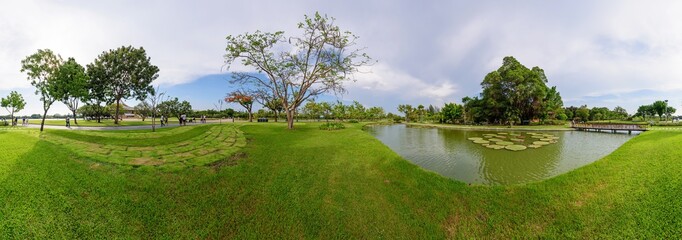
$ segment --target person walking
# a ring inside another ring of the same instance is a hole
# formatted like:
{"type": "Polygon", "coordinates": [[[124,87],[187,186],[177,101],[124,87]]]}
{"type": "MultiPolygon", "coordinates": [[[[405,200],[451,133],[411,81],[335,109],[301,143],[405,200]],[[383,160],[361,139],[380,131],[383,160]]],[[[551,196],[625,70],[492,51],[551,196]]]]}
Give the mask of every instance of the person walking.
{"type": "Polygon", "coordinates": [[[66,117],[66,127],[69,128],[70,128],[70,118],[68,117],[66,117]]]}
{"type": "Polygon", "coordinates": [[[161,126],[162,128],[164,125],[164,117],[162,114],[160,118],[161,126]]]}

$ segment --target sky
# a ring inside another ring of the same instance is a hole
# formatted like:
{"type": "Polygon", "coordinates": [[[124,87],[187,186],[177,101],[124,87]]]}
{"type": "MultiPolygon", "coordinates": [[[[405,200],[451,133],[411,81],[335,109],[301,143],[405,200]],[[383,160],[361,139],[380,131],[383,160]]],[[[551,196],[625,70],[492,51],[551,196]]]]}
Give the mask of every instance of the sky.
{"type": "MultiPolygon", "coordinates": [[[[682,1],[435,1],[360,0],[338,1],[293,0],[287,1],[173,1],[169,0],[69,1],[65,0],[39,1],[26,0],[18,1],[0,0],[0,97],[5,97],[12,91],[19,91],[29,103],[20,114],[42,113],[42,105],[25,75],[20,72],[20,61],[40,49],[49,48],[64,58],[73,57],[82,65],[90,64],[102,52],[124,46],[144,47],[152,63],[160,68],[159,77],[153,84],[169,95],[190,102],[195,109],[212,109],[229,91],[239,87],[229,84],[229,72],[224,70],[225,36],[257,31],[284,31],[287,36],[301,35],[295,25],[316,11],[335,18],[338,26],[359,36],[357,43],[377,62],[354,75],[356,81],[346,83],[347,94],[324,96],[323,100],[359,101],[366,106],[379,106],[395,114],[397,104],[442,106],[446,102],[460,102],[464,96],[477,96],[481,91],[480,83],[486,74],[498,68],[504,56],[512,56],[528,67],[538,66],[544,69],[551,86],[557,86],[566,106],[613,107],[622,106],[632,115],[639,106],[659,100],[669,100],[671,106],[682,110],[682,1]]],[[[48,112],[66,114],[68,110],[63,103],[55,103],[48,112]]],[[[229,71],[254,71],[244,66],[233,65],[229,71]]],[[[240,110],[239,105],[223,105],[240,110]]],[[[137,104],[133,99],[128,104],[137,104]]]]}

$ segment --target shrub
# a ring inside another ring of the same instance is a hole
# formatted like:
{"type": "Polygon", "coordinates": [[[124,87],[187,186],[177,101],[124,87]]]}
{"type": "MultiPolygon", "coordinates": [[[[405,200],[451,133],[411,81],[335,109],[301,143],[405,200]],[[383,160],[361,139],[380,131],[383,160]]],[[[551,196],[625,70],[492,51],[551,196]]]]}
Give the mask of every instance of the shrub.
{"type": "Polygon", "coordinates": [[[359,123],[359,121],[354,119],[352,120],[347,121],[350,123],[359,123]]]}
{"type": "Polygon", "coordinates": [[[345,127],[343,124],[339,123],[329,122],[330,123],[325,123],[321,125],[320,124],[320,129],[323,130],[336,130],[345,129],[345,127]]]}

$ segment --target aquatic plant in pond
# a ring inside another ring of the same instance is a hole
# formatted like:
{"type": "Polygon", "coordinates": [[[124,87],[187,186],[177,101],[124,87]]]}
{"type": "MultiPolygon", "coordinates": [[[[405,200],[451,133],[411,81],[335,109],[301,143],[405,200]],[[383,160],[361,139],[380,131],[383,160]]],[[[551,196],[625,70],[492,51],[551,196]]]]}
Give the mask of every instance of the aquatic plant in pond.
{"type": "Polygon", "coordinates": [[[472,142],[491,149],[500,150],[504,149],[512,151],[522,151],[528,149],[536,149],[546,145],[559,142],[559,137],[548,133],[539,133],[529,132],[524,134],[520,133],[506,133],[486,134],[482,134],[481,137],[471,137],[467,139],[472,142]]]}

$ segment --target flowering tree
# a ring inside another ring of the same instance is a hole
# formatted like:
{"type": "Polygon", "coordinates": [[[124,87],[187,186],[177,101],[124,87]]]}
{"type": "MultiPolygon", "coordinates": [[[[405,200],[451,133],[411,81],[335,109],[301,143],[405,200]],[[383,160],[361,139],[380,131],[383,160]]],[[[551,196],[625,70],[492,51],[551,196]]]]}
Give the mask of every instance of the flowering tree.
{"type": "Polygon", "coordinates": [[[249,122],[252,122],[253,117],[252,112],[252,106],[254,102],[254,97],[244,91],[238,90],[230,93],[228,95],[225,99],[225,102],[232,103],[237,103],[246,109],[248,113],[249,122]]]}

